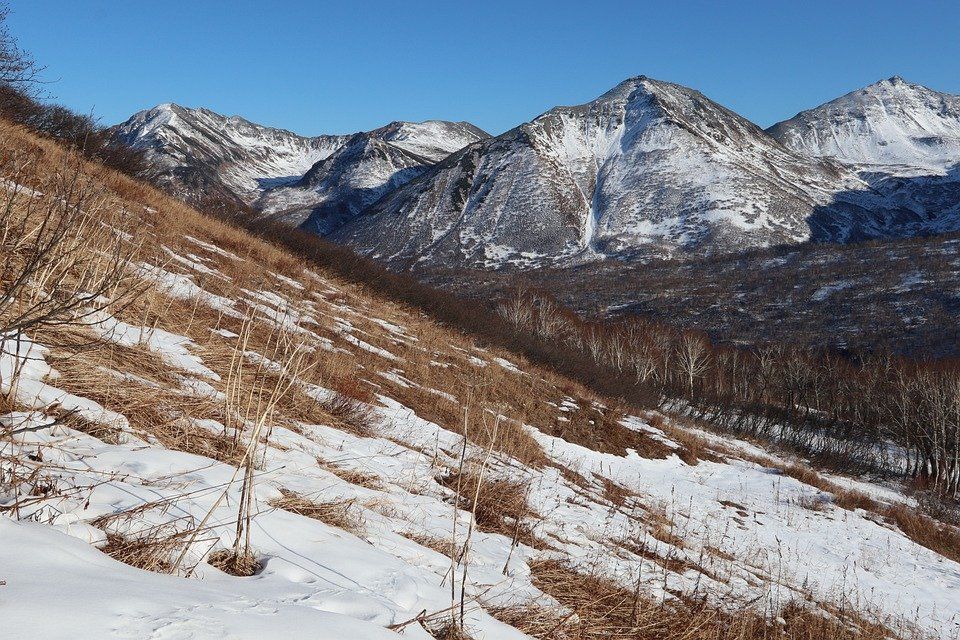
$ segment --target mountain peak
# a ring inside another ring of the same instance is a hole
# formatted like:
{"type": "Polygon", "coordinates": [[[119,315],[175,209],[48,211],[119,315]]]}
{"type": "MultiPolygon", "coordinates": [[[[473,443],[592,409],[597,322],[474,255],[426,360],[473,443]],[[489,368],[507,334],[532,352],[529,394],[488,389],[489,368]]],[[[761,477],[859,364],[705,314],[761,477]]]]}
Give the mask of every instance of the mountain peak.
{"type": "Polygon", "coordinates": [[[895,173],[911,173],[920,170],[941,173],[948,167],[960,161],[960,96],[942,93],[919,84],[909,82],[899,76],[893,76],[842,96],[771,127],[767,132],[787,147],[813,156],[828,157],[851,164],[893,167],[898,166],[903,169],[888,169],[895,173]]]}
{"type": "Polygon", "coordinates": [[[641,75],[628,78],[594,100],[575,106],[559,106],[495,138],[470,146],[382,198],[332,236],[401,269],[456,264],[472,268],[502,268],[570,264],[613,257],[623,259],[638,257],[792,242],[810,232],[804,220],[838,188],[834,169],[787,151],[745,119],[691,89],[641,75]],[[760,206],[746,194],[763,193],[760,206]]]}

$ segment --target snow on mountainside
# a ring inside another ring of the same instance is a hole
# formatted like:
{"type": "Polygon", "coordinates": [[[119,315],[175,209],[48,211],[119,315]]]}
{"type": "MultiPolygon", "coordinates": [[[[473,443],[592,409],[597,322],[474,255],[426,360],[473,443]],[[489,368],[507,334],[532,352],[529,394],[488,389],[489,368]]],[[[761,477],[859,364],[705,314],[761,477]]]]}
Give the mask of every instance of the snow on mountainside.
{"type": "Polygon", "coordinates": [[[422,174],[425,170],[451,153],[479,140],[489,137],[486,133],[470,124],[439,121],[427,121],[422,123],[395,122],[373,131],[356,134],[332,155],[316,164],[296,183],[267,191],[255,204],[257,208],[277,219],[293,225],[302,225],[314,232],[326,234],[354,216],[389,191],[422,174]]]}
{"type": "Polygon", "coordinates": [[[912,237],[960,230],[960,100],[893,77],[764,130],[692,89],[639,76],[627,80],[597,99],[581,106],[558,107],[493,139],[466,122],[396,123],[350,136],[301,137],[204,110],[165,105],[138,114],[116,129],[121,139],[150,151],[169,190],[193,200],[211,192],[241,201],[273,219],[332,237],[396,268],[521,268],[531,266],[570,266],[612,258],[624,260],[721,254],[751,248],[814,241],[847,243],[867,239],[912,237]]]}
{"type": "Polygon", "coordinates": [[[392,264],[457,262],[486,268],[528,262],[563,262],[651,252],[657,254],[709,247],[713,252],[808,239],[811,233],[807,220],[817,208],[828,206],[837,191],[863,188],[862,182],[841,167],[808,158],[785,149],[755,125],[690,89],[640,76],[628,80],[592,102],[576,107],[558,107],[496,138],[472,146],[447,159],[423,177],[389,195],[334,236],[392,264]]]}
{"type": "Polygon", "coordinates": [[[862,165],[885,165],[890,172],[911,174],[920,171],[943,173],[945,169],[960,162],[960,96],[941,93],[895,76],[850,93],[813,109],[805,111],[768,129],[768,133],[789,148],[808,155],[830,157],[846,163],[862,165]]]}
{"type": "Polygon", "coordinates": [[[118,139],[135,148],[145,149],[158,167],[158,173],[176,195],[192,199],[208,191],[249,204],[266,188],[280,183],[297,180],[315,163],[329,156],[350,138],[342,135],[304,137],[285,130],[261,126],[236,116],[226,117],[204,108],[192,109],[168,103],[138,113],[113,129],[118,139]]]}
{"type": "Polygon", "coordinates": [[[157,166],[157,174],[173,194],[195,201],[210,193],[256,206],[271,214],[301,223],[316,205],[333,199],[332,205],[349,210],[368,204],[386,189],[402,184],[424,168],[454,151],[488,135],[468,123],[430,121],[419,123],[396,122],[371,132],[348,135],[300,136],[288,131],[261,126],[236,116],[226,117],[206,109],[191,109],[172,104],[165,104],[138,113],[113,130],[118,139],[136,148],[146,149],[157,166]],[[356,148],[362,140],[370,149],[356,148]],[[320,165],[339,152],[336,160],[320,165]]]}

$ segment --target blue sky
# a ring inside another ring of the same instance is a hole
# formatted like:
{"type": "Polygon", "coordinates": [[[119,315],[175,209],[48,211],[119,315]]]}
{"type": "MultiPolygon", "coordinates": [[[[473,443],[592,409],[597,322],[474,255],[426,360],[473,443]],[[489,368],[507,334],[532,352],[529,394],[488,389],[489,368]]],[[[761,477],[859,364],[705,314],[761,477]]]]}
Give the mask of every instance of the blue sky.
{"type": "Polygon", "coordinates": [[[113,124],[138,110],[165,101],[208,108],[306,134],[341,133],[373,128],[392,120],[465,119],[497,134],[558,104],[576,104],[590,100],[629,76],[642,74],[687,85],[764,126],[879,79],[898,74],[941,91],[960,94],[960,3],[923,1],[749,2],[620,2],[604,0],[505,2],[490,0],[435,2],[407,1],[193,1],[14,0],[10,31],[48,68],[49,90],[62,103],[113,124]]]}

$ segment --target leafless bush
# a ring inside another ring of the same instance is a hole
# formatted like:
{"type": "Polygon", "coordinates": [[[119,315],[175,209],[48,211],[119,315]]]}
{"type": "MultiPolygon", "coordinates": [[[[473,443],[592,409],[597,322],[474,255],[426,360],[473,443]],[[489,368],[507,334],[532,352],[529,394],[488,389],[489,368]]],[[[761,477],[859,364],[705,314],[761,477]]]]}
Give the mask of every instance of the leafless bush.
{"type": "Polygon", "coordinates": [[[20,183],[26,160],[12,156],[6,157],[0,166],[4,192],[0,196],[0,245],[4,254],[4,262],[0,272],[0,333],[10,336],[34,331],[41,327],[80,324],[103,309],[124,304],[136,290],[129,268],[136,247],[123,240],[122,219],[108,211],[102,195],[83,173],[80,161],[67,155],[53,178],[42,186],[43,192],[36,192],[20,183]]]}

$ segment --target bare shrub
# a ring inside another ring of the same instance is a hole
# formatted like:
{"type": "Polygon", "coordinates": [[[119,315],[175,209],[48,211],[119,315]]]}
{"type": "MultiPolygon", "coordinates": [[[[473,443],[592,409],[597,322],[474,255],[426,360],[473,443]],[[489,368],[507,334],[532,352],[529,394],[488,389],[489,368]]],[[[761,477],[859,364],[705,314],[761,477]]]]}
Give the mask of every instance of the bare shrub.
{"type": "Polygon", "coordinates": [[[0,276],[0,334],[8,336],[34,332],[43,328],[82,324],[103,309],[121,307],[143,287],[135,285],[128,268],[135,252],[135,245],[123,241],[121,228],[125,223],[120,217],[109,212],[102,193],[82,171],[82,165],[78,159],[64,155],[59,169],[53,177],[42,184],[43,191],[36,193],[21,185],[27,160],[7,155],[0,167],[0,177],[7,182],[0,200],[0,247],[4,255],[0,276]]]}
{"type": "Polygon", "coordinates": [[[242,553],[238,554],[234,549],[222,549],[211,552],[207,557],[206,561],[209,565],[231,575],[239,577],[247,577],[255,575],[261,571],[262,565],[252,552],[242,553]]]}

